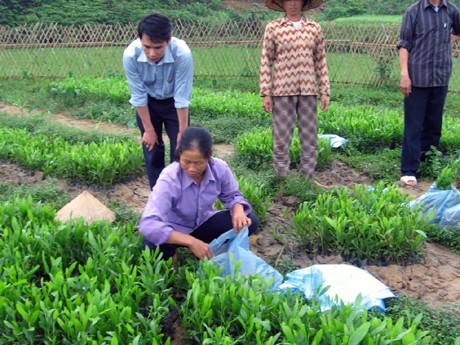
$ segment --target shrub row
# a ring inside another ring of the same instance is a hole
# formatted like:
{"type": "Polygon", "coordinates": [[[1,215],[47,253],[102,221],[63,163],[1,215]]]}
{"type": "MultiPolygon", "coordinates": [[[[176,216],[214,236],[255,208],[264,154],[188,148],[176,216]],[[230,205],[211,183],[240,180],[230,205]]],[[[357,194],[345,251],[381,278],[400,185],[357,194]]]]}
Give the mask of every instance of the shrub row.
{"type": "Polygon", "coordinates": [[[415,262],[424,256],[423,246],[426,236],[425,232],[430,226],[427,217],[420,211],[406,206],[409,200],[408,196],[399,192],[395,186],[386,187],[383,183],[379,183],[375,188],[362,185],[357,185],[351,190],[343,188],[320,194],[315,201],[301,203],[293,217],[293,233],[306,248],[309,253],[326,255],[333,254],[338,254],[343,256],[345,260],[359,264],[371,264],[384,265],[390,263],[398,263],[402,264],[415,262]]]}
{"type": "MultiPolygon", "coordinates": [[[[273,160],[273,137],[271,128],[267,129],[259,128],[255,128],[240,135],[237,139],[235,145],[236,153],[236,157],[249,168],[257,170],[273,160]]],[[[318,151],[317,170],[324,170],[328,164],[332,163],[332,147],[327,138],[318,138],[318,151]]],[[[300,142],[297,128],[295,128],[292,141],[289,152],[291,162],[295,167],[300,163],[300,142]]]]}
{"type": "Polygon", "coordinates": [[[143,165],[143,158],[139,144],[131,140],[119,141],[111,139],[106,139],[102,142],[82,143],[84,142],[70,143],[58,135],[50,136],[42,134],[32,134],[22,129],[0,128],[0,158],[11,160],[31,170],[40,170],[46,174],[78,180],[90,184],[96,184],[102,186],[110,186],[117,182],[137,174],[143,165]]]}
{"type": "Polygon", "coordinates": [[[0,343],[93,344],[170,344],[171,338],[163,333],[171,310],[177,306],[183,331],[183,340],[203,344],[304,344],[329,344],[333,343],[362,344],[430,344],[430,338],[418,326],[421,316],[408,320],[401,318],[396,322],[382,316],[376,317],[354,305],[343,305],[325,313],[320,312],[321,303],[315,296],[309,302],[299,295],[268,291],[270,283],[256,276],[245,279],[239,277],[233,280],[220,277],[218,268],[209,262],[200,265],[200,270],[189,269],[176,271],[171,268],[171,261],[165,262],[148,250],[140,252],[140,242],[132,227],[96,222],[89,226],[80,221],[62,224],[53,222],[55,211],[29,199],[14,198],[0,206],[0,277],[0,319],[0,343]],[[183,301],[179,304],[173,298],[173,285],[177,289],[180,282],[184,282],[183,301]]]}

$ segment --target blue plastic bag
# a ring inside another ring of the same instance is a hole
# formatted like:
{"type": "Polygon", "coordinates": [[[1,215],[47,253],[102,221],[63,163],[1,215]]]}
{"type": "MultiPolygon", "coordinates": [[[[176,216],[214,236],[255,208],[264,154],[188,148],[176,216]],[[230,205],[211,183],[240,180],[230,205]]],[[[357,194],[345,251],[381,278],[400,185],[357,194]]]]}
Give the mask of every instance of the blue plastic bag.
{"type": "Polygon", "coordinates": [[[318,134],[318,138],[324,138],[328,139],[330,144],[332,148],[338,148],[344,145],[348,142],[348,139],[346,139],[334,134],[318,134]]]}
{"type": "Polygon", "coordinates": [[[279,286],[280,290],[290,289],[293,292],[303,292],[306,298],[311,299],[318,289],[324,289],[328,287],[327,291],[319,297],[322,312],[328,310],[334,305],[338,305],[342,302],[346,304],[355,303],[359,301],[361,306],[367,309],[376,308],[383,312],[385,311],[385,305],[383,300],[395,296],[390,289],[366,271],[357,267],[346,264],[326,264],[322,265],[315,265],[288,273],[285,282],[279,286]],[[361,295],[361,299],[357,298],[361,295]]]}
{"type": "Polygon", "coordinates": [[[231,229],[227,231],[209,244],[214,256],[212,259],[216,264],[223,267],[222,275],[225,276],[229,275],[240,274],[246,277],[256,274],[260,276],[273,279],[272,289],[278,287],[283,281],[283,277],[278,271],[268,264],[261,258],[251,252],[249,245],[248,233],[248,229],[246,227],[238,233],[236,233],[231,229]],[[237,273],[235,271],[235,265],[240,259],[242,263],[237,273]]]}
{"type": "Polygon", "coordinates": [[[441,190],[437,188],[436,182],[434,182],[427,192],[415,200],[414,200],[409,203],[409,207],[413,207],[418,204],[425,215],[433,214],[432,222],[444,226],[456,226],[460,220],[460,192],[453,186],[448,190],[441,190]]]}

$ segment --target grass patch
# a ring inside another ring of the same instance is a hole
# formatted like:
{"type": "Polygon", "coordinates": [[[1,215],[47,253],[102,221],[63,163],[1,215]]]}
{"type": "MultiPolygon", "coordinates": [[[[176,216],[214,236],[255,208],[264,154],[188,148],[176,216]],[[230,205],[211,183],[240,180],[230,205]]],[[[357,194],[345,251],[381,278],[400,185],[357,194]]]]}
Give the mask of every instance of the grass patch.
{"type": "Polygon", "coordinates": [[[419,313],[423,314],[420,324],[421,329],[427,330],[432,338],[431,344],[443,344],[447,345],[452,344],[458,344],[460,340],[460,306],[447,306],[436,309],[429,306],[428,303],[418,301],[406,296],[400,296],[396,299],[388,300],[386,313],[385,315],[393,319],[396,319],[403,316],[412,320],[419,313]]]}
{"type": "Polygon", "coordinates": [[[370,179],[375,182],[379,181],[383,181],[391,184],[399,180],[400,174],[400,149],[390,150],[391,149],[386,149],[370,154],[365,154],[346,146],[345,151],[337,152],[336,157],[349,166],[359,171],[366,172],[370,179]]]}
{"type": "Polygon", "coordinates": [[[350,23],[354,24],[373,23],[394,24],[398,24],[402,22],[402,15],[377,15],[379,16],[373,15],[358,15],[360,16],[355,16],[343,18],[339,18],[335,19],[335,22],[340,23],[350,23]]]}
{"type": "Polygon", "coordinates": [[[0,203],[4,203],[15,197],[24,198],[30,195],[35,202],[40,203],[45,203],[57,210],[61,208],[71,200],[71,196],[60,189],[56,186],[56,179],[48,178],[43,185],[33,186],[26,184],[15,185],[7,183],[0,183],[0,203]]]}

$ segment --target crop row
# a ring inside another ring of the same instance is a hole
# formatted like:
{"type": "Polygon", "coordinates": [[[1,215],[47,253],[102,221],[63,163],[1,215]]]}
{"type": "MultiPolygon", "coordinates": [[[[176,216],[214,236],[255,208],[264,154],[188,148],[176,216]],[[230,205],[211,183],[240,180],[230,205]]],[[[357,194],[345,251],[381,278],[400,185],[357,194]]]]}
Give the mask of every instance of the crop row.
{"type": "Polygon", "coordinates": [[[328,344],[336,343],[357,344],[430,344],[430,336],[418,327],[421,316],[393,321],[383,315],[370,313],[354,305],[343,305],[326,312],[320,312],[321,304],[316,296],[307,301],[303,296],[287,293],[268,291],[270,283],[258,277],[229,279],[219,276],[219,269],[210,262],[178,270],[148,250],[140,252],[140,240],[132,227],[98,222],[88,225],[78,221],[64,224],[54,222],[55,210],[29,199],[13,198],[0,206],[0,302],[0,343],[89,344],[170,344],[171,338],[165,333],[172,310],[177,311],[184,341],[205,344],[328,344]]]}
{"type": "Polygon", "coordinates": [[[117,182],[137,174],[143,165],[142,154],[139,144],[132,140],[120,141],[109,139],[96,143],[86,143],[82,142],[70,143],[60,136],[49,136],[42,134],[32,134],[23,129],[0,128],[0,158],[11,160],[31,170],[39,170],[48,175],[78,180],[91,184],[97,184],[103,186],[110,186],[117,182]]]}
{"type": "Polygon", "coordinates": [[[424,231],[430,228],[428,217],[418,210],[408,207],[409,197],[401,193],[393,186],[387,187],[382,182],[373,188],[357,184],[351,191],[347,188],[337,189],[331,192],[319,194],[315,201],[301,203],[293,216],[293,233],[298,238],[299,242],[306,246],[307,252],[325,255],[341,255],[345,260],[359,264],[368,264],[409,263],[416,262],[424,255],[423,246],[426,236],[424,231]]]}
{"type": "MultiPolygon", "coordinates": [[[[364,106],[344,107],[339,104],[332,103],[328,111],[318,113],[319,132],[326,134],[335,134],[350,140],[350,144],[363,153],[374,152],[383,148],[393,149],[401,146],[403,131],[403,118],[399,111],[364,106]]],[[[212,91],[195,87],[192,94],[192,102],[190,108],[192,116],[192,122],[207,125],[215,131],[214,135],[218,138],[217,143],[222,138],[231,141],[239,134],[255,127],[269,127],[271,123],[270,116],[261,109],[261,98],[257,94],[232,90],[221,92],[212,91]],[[227,131],[234,129],[231,134],[222,135],[220,127],[225,127],[227,131]]],[[[68,78],[61,81],[53,81],[47,86],[54,97],[74,98],[82,102],[89,100],[109,100],[120,105],[127,104],[129,97],[129,91],[124,78],[68,78]]],[[[444,122],[441,143],[441,150],[446,153],[454,153],[460,146],[460,122],[458,118],[447,117],[444,122]]]]}

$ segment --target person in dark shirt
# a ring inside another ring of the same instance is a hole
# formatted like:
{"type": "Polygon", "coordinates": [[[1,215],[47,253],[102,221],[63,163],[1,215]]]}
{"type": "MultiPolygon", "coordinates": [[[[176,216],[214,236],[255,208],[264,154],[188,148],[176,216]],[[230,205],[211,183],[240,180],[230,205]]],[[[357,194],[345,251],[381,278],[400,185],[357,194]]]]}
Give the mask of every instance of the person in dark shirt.
{"type": "Polygon", "coordinates": [[[443,110],[448,89],[448,84],[452,70],[452,57],[451,46],[460,34],[460,16],[457,7],[446,0],[420,0],[409,7],[404,14],[400,32],[400,39],[397,44],[401,73],[400,89],[404,96],[404,133],[401,160],[401,180],[407,185],[417,185],[417,175],[421,159],[432,146],[438,149],[441,135],[443,110]]]}

